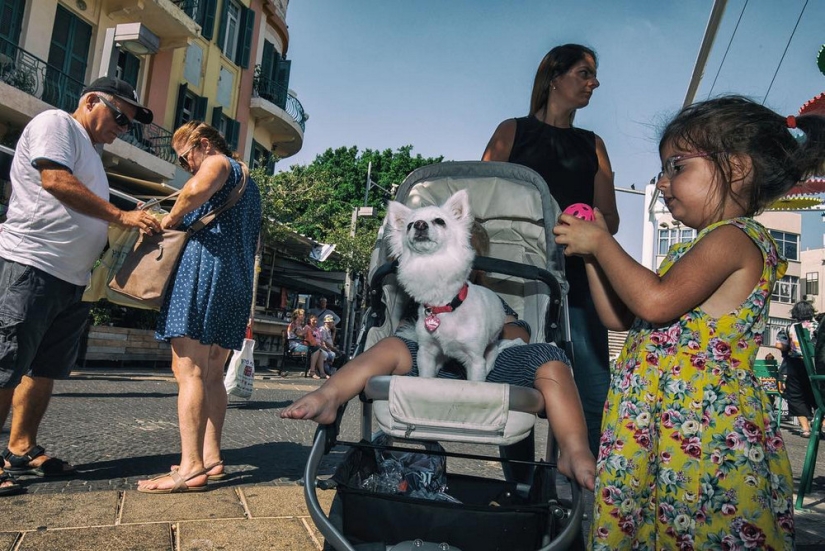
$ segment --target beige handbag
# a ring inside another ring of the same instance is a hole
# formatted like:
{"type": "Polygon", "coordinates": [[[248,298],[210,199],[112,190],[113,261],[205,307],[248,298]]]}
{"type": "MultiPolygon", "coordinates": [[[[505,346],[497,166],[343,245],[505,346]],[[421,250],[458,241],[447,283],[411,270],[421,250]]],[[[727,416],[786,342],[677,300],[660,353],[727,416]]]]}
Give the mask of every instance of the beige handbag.
{"type": "MultiPolygon", "coordinates": [[[[109,289],[143,303],[147,309],[160,310],[170,278],[175,272],[181,255],[189,238],[213,221],[219,214],[232,207],[244,193],[248,177],[248,170],[242,165],[243,177],[241,182],[230,195],[226,202],[219,208],[211,211],[194,223],[185,231],[167,229],[158,234],[142,234],[126,257],[122,265],[114,277],[109,283],[109,289]]],[[[178,192],[169,197],[174,197],[178,192]]]]}

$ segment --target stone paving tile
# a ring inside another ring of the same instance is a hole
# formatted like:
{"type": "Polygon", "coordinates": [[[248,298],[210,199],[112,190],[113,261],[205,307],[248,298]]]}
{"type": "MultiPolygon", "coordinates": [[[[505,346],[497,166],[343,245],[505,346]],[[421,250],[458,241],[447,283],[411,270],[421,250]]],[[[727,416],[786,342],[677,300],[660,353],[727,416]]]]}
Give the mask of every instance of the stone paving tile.
{"type": "MultiPolygon", "coordinates": [[[[252,518],[293,516],[300,517],[308,517],[309,513],[305,501],[302,486],[271,486],[260,485],[243,488],[242,492],[247,503],[252,518]]],[[[318,498],[324,512],[328,513],[335,491],[318,491],[318,498]]]]}
{"type": "Polygon", "coordinates": [[[20,546],[15,551],[173,551],[171,528],[169,524],[154,524],[85,528],[28,532],[24,534],[20,546]]]}
{"type": "Polygon", "coordinates": [[[46,528],[50,529],[89,526],[110,526],[115,524],[118,502],[118,492],[97,492],[74,495],[57,494],[43,500],[40,496],[25,494],[1,498],[0,505],[0,532],[35,530],[46,528]]]}
{"type": "Polygon", "coordinates": [[[168,522],[194,520],[227,519],[246,519],[244,509],[236,492],[230,488],[221,488],[204,492],[167,494],[147,494],[134,491],[127,491],[124,497],[121,515],[121,524],[154,522],[168,522]]]}
{"type": "Polygon", "coordinates": [[[11,551],[20,533],[4,533],[0,532],[0,551],[11,551]]]}
{"type": "Polygon", "coordinates": [[[311,537],[307,519],[293,518],[281,518],[275,519],[268,518],[242,521],[180,522],[178,529],[178,551],[317,551],[321,549],[321,541],[311,537]]]}

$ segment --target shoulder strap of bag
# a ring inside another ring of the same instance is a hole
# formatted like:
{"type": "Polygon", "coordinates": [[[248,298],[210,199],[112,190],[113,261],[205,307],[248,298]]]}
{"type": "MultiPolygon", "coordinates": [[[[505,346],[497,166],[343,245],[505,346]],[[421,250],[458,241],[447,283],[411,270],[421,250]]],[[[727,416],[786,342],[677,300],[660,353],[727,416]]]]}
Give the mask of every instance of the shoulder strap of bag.
{"type": "MultiPolygon", "coordinates": [[[[190,235],[202,229],[214,220],[221,213],[235,205],[242,196],[246,188],[249,172],[248,167],[243,163],[239,161],[242,171],[242,179],[240,184],[232,191],[224,204],[220,207],[211,211],[197,221],[192,224],[187,231],[190,235]]],[[[166,201],[177,197],[183,191],[181,189],[163,198],[153,199],[142,204],[138,209],[145,210],[166,201]]]]}
{"type": "Polygon", "coordinates": [[[242,178],[240,184],[233,189],[226,201],[222,206],[211,211],[190,226],[187,231],[190,235],[202,229],[213,221],[218,215],[227,210],[236,204],[242,196],[246,188],[249,175],[247,166],[243,163],[239,163],[242,170],[242,178]]]}

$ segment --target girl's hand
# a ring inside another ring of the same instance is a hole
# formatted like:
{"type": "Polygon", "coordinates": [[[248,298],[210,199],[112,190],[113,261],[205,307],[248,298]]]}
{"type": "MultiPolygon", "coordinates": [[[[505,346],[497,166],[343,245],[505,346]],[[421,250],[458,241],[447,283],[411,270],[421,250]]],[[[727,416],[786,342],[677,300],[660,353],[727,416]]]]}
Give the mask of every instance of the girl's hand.
{"type": "Polygon", "coordinates": [[[565,247],[564,252],[566,256],[576,255],[581,256],[593,255],[596,251],[602,238],[610,235],[605,219],[600,210],[594,209],[595,221],[589,221],[581,220],[571,215],[565,214],[560,215],[558,223],[553,229],[557,244],[565,247]]]}

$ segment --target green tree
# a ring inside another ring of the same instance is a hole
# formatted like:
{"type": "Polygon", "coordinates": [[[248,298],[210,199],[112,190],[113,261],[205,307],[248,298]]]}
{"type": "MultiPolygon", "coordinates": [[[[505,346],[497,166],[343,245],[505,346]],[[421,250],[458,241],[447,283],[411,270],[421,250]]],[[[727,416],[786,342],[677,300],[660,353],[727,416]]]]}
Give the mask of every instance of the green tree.
{"type": "Polygon", "coordinates": [[[387,194],[379,188],[372,188],[367,199],[367,205],[376,208],[373,218],[358,218],[355,238],[349,236],[353,209],[364,204],[368,167],[372,162],[371,180],[388,191],[403,181],[410,172],[419,167],[443,161],[443,157],[425,158],[418,154],[414,156],[410,145],[394,150],[376,151],[367,149],[360,153],[356,146],[325,150],[308,165],[292,165],[289,170],[273,175],[256,172],[254,176],[261,189],[266,232],[269,239],[277,240],[288,229],[301,233],[321,242],[335,243],[340,260],[330,259],[322,265],[327,269],[353,271],[362,274],[368,266],[370,254],[386,209],[387,194]]]}

